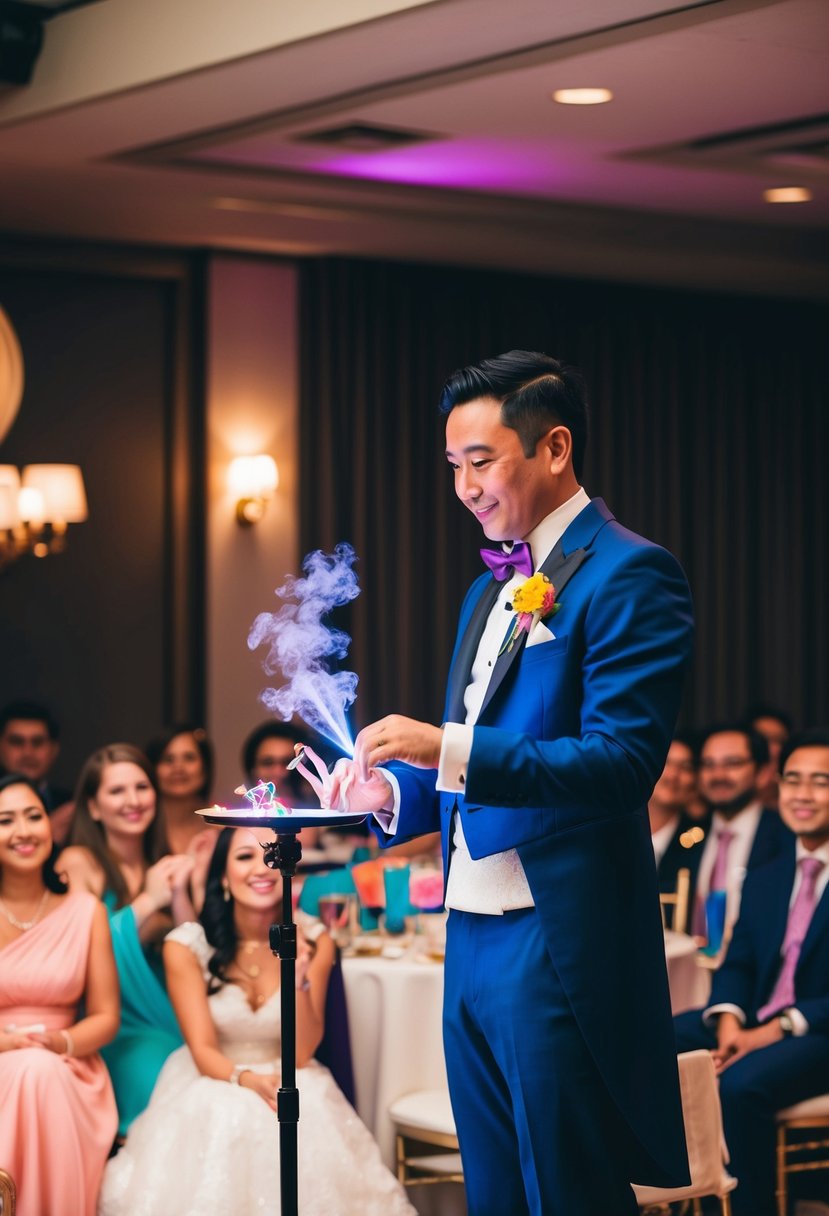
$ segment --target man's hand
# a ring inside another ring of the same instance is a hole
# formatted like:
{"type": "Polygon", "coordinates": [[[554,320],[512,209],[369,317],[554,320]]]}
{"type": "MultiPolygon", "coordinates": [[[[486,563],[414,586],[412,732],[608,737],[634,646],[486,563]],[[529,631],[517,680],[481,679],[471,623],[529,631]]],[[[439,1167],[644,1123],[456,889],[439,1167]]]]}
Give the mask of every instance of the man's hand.
{"type": "Polygon", "coordinates": [[[393,800],[393,791],[391,786],[379,770],[372,770],[366,782],[361,780],[356,762],[342,759],[335,766],[327,796],[329,809],[355,813],[371,813],[391,807],[393,800]]]}
{"type": "Polygon", "coordinates": [[[438,768],[442,739],[442,730],[438,727],[398,715],[390,715],[364,728],[358,735],[355,746],[354,761],[362,781],[368,781],[370,770],[383,763],[396,759],[420,768],[438,768]]]}
{"type": "Polygon", "coordinates": [[[744,1029],[734,1014],[725,1013],[720,1016],[718,1024],[718,1047],[712,1053],[717,1075],[751,1052],[769,1046],[783,1038],[783,1031],[777,1018],[750,1030],[744,1029]]]}

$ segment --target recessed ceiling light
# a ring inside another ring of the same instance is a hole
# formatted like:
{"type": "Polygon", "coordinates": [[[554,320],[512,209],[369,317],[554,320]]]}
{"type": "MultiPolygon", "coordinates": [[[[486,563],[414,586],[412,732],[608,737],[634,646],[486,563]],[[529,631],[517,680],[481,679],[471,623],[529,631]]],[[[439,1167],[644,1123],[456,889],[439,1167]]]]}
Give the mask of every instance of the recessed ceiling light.
{"type": "Polygon", "coordinates": [[[613,98],[612,92],[605,88],[584,87],[580,88],[566,88],[556,90],[552,95],[552,99],[560,104],[573,105],[596,105],[608,102],[613,98]]]}
{"type": "Polygon", "coordinates": [[[798,186],[789,186],[765,189],[763,193],[764,200],[769,203],[797,203],[811,201],[813,197],[811,190],[807,188],[798,186]]]}

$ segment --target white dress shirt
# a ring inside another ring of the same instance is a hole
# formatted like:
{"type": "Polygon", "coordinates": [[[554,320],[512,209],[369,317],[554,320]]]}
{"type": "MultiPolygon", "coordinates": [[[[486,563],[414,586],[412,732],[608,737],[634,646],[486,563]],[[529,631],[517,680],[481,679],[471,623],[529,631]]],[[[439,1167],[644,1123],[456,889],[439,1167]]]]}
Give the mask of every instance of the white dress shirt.
{"type": "MultiPolygon", "coordinates": [[[[455,814],[451,828],[453,843],[445,904],[448,908],[484,914],[501,914],[505,911],[534,906],[534,901],[520,860],[515,849],[475,860],[471,857],[464,836],[460,815],[455,814]]],[[[467,768],[472,748],[474,729],[496,660],[513,614],[505,610],[515,590],[526,577],[520,574],[503,584],[487,620],[472,667],[464,698],[466,718],[465,724],[445,723],[436,786],[441,791],[460,793],[464,791],[467,768]]],[[[542,565],[571,523],[591,501],[581,487],[573,496],[544,519],[524,538],[530,545],[536,570],[542,565]]],[[[554,635],[547,625],[540,621],[528,638],[527,647],[551,639],[554,635]]]]}
{"type": "Polygon", "coordinates": [[[651,839],[655,862],[658,867],[675,833],[680,820],[680,813],[675,813],[664,825],[651,834],[651,839]]]}
{"type": "MultiPolygon", "coordinates": [[[[823,861],[824,865],[815,882],[816,908],[829,882],[829,841],[814,851],[808,851],[798,838],[796,846],[796,864],[794,881],[788,905],[790,910],[799,891],[803,878],[802,869],[799,863],[803,858],[814,858],[823,861]]],[[[703,1015],[705,1021],[713,1020],[722,1013],[731,1012],[745,1025],[747,1018],[746,1012],[739,1007],[728,1002],[706,1008],[703,1015]]],[[[785,1010],[791,1019],[795,1036],[805,1035],[809,1029],[809,1025],[803,1013],[795,1007],[785,1010]]],[[[782,941],[781,943],[781,966],[782,962],[782,941]]]]}

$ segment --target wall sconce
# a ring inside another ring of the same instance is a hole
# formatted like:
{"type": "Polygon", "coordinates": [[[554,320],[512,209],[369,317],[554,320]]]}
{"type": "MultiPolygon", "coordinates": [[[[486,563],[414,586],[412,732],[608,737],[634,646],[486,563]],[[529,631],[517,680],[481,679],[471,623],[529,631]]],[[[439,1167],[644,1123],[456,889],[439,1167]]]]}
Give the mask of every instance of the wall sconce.
{"type": "Polygon", "coordinates": [[[24,554],[30,553],[37,557],[44,557],[65,550],[68,524],[85,521],[88,516],[87,502],[81,470],[77,465],[42,464],[25,466],[22,476],[14,465],[0,465],[0,570],[24,554]]]}
{"type": "Polygon", "coordinates": [[[230,490],[236,500],[236,519],[241,526],[250,526],[261,521],[265,512],[267,501],[273,497],[278,485],[278,469],[272,456],[262,455],[236,457],[231,463],[228,470],[228,482],[230,490]]]}

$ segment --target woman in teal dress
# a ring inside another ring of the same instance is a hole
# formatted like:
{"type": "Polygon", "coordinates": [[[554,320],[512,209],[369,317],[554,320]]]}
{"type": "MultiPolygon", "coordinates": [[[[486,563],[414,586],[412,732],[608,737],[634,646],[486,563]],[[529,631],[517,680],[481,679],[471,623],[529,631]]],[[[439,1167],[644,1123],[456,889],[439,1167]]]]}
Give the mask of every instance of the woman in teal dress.
{"type": "Polygon", "coordinates": [[[156,816],[157,792],[153,771],[144,754],[130,744],[116,744],[97,750],[85,764],[78,782],[71,842],[61,855],[58,864],[72,891],[87,890],[102,898],[108,910],[121,992],[121,1027],[115,1040],[102,1052],[113,1082],[119,1113],[119,1135],[125,1136],[133,1120],[146,1106],[159,1072],[168,1055],[183,1042],[165,987],[159,946],[172,926],[195,918],[188,888],[194,860],[187,855],[170,855],[156,816]]]}

